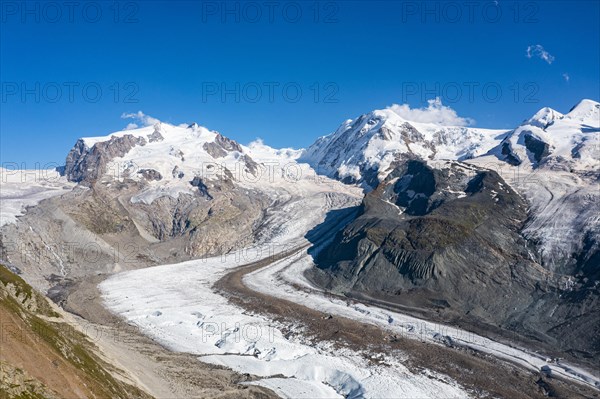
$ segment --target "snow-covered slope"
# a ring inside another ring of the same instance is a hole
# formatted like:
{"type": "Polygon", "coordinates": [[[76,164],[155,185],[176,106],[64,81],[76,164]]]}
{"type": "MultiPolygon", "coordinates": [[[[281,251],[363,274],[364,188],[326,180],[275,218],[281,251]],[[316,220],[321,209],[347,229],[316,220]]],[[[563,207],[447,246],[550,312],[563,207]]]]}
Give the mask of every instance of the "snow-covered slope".
{"type": "Polygon", "coordinates": [[[511,164],[516,165],[527,163],[534,167],[543,166],[568,170],[597,170],[600,165],[600,103],[590,100],[583,100],[568,113],[564,114],[547,107],[543,108],[511,132],[491,153],[511,164]]]}
{"type": "Polygon", "coordinates": [[[444,159],[461,160],[472,158],[485,153],[501,141],[507,132],[503,130],[483,129],[458,126],[443,126],[436,124],[407,121],[391,109],[387,108],[362,115],[355,120],[347,120],[332,134],[320,138],[307,149],[302,159],[309,163],[320,173],[350,183],[361,183],[365,186],[373,187],[389,173],[394,163],[403,159],[417,157],[427,160],[440,160],[444,159]]]}
{"type": "Polygon", "coordinates": [[[542,263],[547,269],[573,275],[583,269],[587,275],[596,273],[598,244],[600,240],[600,219],[598,215],[598,203],[600,196],[600,103],[590,100],[582,100],[565,115],[550,108],[543,108],[512,131],[500,144],[485,155],[468,162],[495,170],[528,201],[530,218],[523,231],[524,236],[540,245],[542,263]]]}
{"type": "Polygon", "coordinates": [[[572,120],[578,121],[585,125],[592,127],[598,128],[600,123],[600,104],[596,101],[588,99],[583,99],[574,107],[570,110],[566,117],[572,120]]]}
{"type": "Polygon", "coordinates": [[[35,205],[44,199],[63,194],[69,191],[73,188],[74,184],[69,182],[55,170],[9,170],[4,168],[0,168],[0,226],[10,223],[14,223],[17,217],[23,214],[25,207],[35,205]]]}
{"type": "Polygon", "coordinates": [[[192,194],[209,182],[223,181],[250,188],[257,187],[266,189],[276,181],[294,181],[307,174],[314,173],[307,164],[298,165],[296,160],[301,154],[301,150],[285,149],[274,149],[265,145],[260,141],[253,142],[247,146],[241,145],[215,131],[211,131],[196,124],[176,126],[159,122],[152,126],[116,132],[106,136],[80,139],[67,157],[65,172],[70,180],[79,182],[109,180],[121,181],[125,178],[143,183],[144,189],[132,198],[132,202],[151,203],[158,198],[165,196],[176,198],[182,193],[192,194]]]}

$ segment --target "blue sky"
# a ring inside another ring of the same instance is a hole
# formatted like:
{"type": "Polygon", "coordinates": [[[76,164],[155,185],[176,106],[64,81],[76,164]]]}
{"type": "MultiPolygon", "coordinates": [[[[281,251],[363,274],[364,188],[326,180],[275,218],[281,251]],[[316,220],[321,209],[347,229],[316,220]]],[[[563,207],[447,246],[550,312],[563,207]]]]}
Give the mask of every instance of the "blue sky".
{"type": "Polygon", "coordinates": [[[469,2],[376,1],[296,2],[146,1],[74,2],[1,2],[0,73],[2,96],[0,104],[1,162],[19,162],[30,168],[52,162],[61,163],[78,137],[103,135],[124,128],[131,120],[120,119],[122,114],[141,111],[161,120],[177,124],[194,121],[246,144],[258,137],[273,147],[303,147],[333,130],[346,119],[397,103],[420,109],[437,96],[460,116],[473,119],[478,127],[512,128],[544,105],[565,112],[583,98],[600,99],[600,9],[598,1],[483,1],[469,8],[469,2]]]}

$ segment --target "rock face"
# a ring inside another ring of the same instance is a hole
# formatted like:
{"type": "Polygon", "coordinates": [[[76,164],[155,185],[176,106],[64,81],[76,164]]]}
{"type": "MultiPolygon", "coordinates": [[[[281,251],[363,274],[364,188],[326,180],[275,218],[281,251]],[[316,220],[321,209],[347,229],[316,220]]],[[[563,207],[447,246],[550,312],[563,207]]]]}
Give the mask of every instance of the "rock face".
{"type": "Polygon", "coordinates": [[[241,153],[243,151],[240,145],[236,142],[220,134],[217,134],[213,142],[208,142],[203,145],[203,149],[214,158],[220,158],[225,157],[228,153],[232,151],[236,151],[241,153]]]}
{"type": "Polygon", "coordinates": [[[160,128],[156,128],[152,134],[148,136],[148,139],[150,143],[162,141],[164,140],[164,138],[160,132],[160,128]]]}
{"type": "Polygon", "coordinates": [[[157,171],[153,169],[142,169],[137,172],[137,173],[141,174],[146,180],[151,181],[157,181],[162,180],[162,175],[157,171]]]}
{"type": "Polygon", "coordinates": [[[205,197],[210,200],[213,199],[213,198],[208,191],[208,189],[207,185],[203,182],[201,178],[196,176],[190,183],[193,186],[198,188],[198,192],[199,192],[201,196],[205,197]]]}
{"type": "MultiPolygon", "coordinates": [[[[453,320],[473,327],[511,330],[554,348],[584,357],[600,354],[600,341],[594,333],[593,321],[600,317],[600,310],[593,307],[599,304],[600,290],[598,282],[598,264],[589,267],[590,258],[583,254],[588,259],[581,264],[587,269],[588,285],[573,286],[574,278],[544,268],[539,249],[521,234],[528,220],[528,203],[495,172],[455,161],[433,167],[420,160],[412,160],[396,167],[376,189],[366,195],[357,218],[341,231],[330,245],[315,255],[317,267],[308,272],[312,280],[323,287],[348,295],[394,303],[444,321],[453,320]]],[[[598,245],[594,240],[590,247],[598,245]]],[[[597,260],[597,253],[591,257],[597,260]]]]}
{"type": "Polygon", "coordinates": [[[107,168],[110,161],[117,157],[121,157],[126,154],[135,146],[144,146],[147,142],[145,138],[131,135],[125,135],[121,137],[113,137],[109,140],[105,142],[96,143],[92,148],[88,148],[84,140],[78,140],[75,146],[69,153],[66,160],[64,172],[70,181],[92,183],[107,172],[107,168]]]}
{"type": "Polygon", "coordinates": [[[334,284],[371,293],[383,292],[392,295],[401,295],[419,286],[436,292],[449,291],[444,300],[460,301],[467,292],[454,289],[462,284],[466,276],[477,276],[484,280],[510,274],[511,265],[505,263],[508,257],[513,259],[513,267],[527,267],[535,261],[530,258],[525,241],[517,234],[527,217],[527,205],[495,172],[478,170],[458,163],[449,164],[443,169],[433,169],[423,161],[414,160],[397,167],[377,189],[366,195],[358,218],[338,234],[335,242],[317,258],[320,269],[331,272],[334,284]]]}

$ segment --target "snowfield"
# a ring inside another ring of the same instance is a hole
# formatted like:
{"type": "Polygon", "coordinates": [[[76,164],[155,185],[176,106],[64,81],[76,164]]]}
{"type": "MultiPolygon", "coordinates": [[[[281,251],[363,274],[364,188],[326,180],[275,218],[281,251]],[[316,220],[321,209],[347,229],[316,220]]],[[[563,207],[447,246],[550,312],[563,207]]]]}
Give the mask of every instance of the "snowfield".
{"type": "Polygon", "coordinates": [[[34,206],[44,199],[64,194],[72,189],[75,185],[62,176],[55,170],[11,170],[0,167],[0,226],[11,223],[15,223],[18,216],[23,214],[26,206],[34,206]]]}

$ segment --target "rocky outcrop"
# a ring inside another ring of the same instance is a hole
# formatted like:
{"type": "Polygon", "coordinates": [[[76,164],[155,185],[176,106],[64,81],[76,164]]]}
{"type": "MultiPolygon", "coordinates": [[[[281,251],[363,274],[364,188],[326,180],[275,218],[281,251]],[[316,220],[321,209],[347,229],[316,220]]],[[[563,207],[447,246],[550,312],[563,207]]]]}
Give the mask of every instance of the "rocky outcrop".
{"type": "MultiPolygon", "coordinates": [[[[550,155],[550,145],[529,131],[525,130],[521,134],[525,149],[527,150],[527,154],[532,164],[538,165],[550,155]]],[[[523,161],[517,152],[515,152],[509,139],[508,138],[502,143],[501,154],[505,157],[502,159],[511,165],[516,166],[520,165],[523,161]]]]}
{"type": "Polygon", "coordinates": [[[185,175],[185,173],[184,172],[180,170],[178,166],[175,166],[172,171],[171,173],[173,178],[175,178],[182,179],[185,175]]]}
{"type": "Polygon", "coordinates": [[[219,145],[225,150],[229,152],[232,151],[242,152],[242,149],[240,145],[235,141],[224,136],[219,133],[218,132],[215,139],[215,143],[219,145]]]}
{"type": "Polygon", "coordinates": [[[527,217],[527,206],[516,193],[506,186],[495,172],[477,170],[453,164],[442,170],[430,168],[424,161],[414,160],[396,168],[376,190],[366,195],[360,216],[337,236],[336,242],[320,254],[318,262],[321,269],[350,278],[348,286],[369,292],[383,291],[399,294],[419,286],[438,289],[452,281],[457,284],[469,270],[475,267],[483,271],[496,270],[508,255],[518,258],[523,265],[531,264],[524,241],[518,233],[527,217]],[[391,270],[397,270],[396,278],[391,278],[391,270]]]}
{"type": "Polygon", "coordinates": [[[243,152],[241,146],[236,142],[224,136],[219,133],[218,132],[213,142],[207,142],[203,144],[203,149],[214,158],[221,158],[226,156],[230,152],[234,151],[239,152],[243,152]]]}
{"type": "Polygon", "coordinates": [[[531,134],[524,135],[525,146],[532,155],[536,163],[540,163],[542,159],[550,154],[549,148],[549,144],[537,138],[531,134]]]}
{"type": "Polygon", "coordinates": [[[196,176],[190,183],[193,187],[197,187],[199,192],[200,196],[205,197],[210,200],[213,199],[213,198],[208,191],[208,187],[200,177],[196,176]]]}
{"type": "Polygon", "coordinates": [[[123,165],[110,165],[110,162],[115,158],[124,156],[128,152],[135,146],[144,146],[147,142],[145,138],[128,134],[120,137],[112,137],[109,141],[95,143],[91,148],[88,148],[84,140],[80,139],[69,153],[67,157],[64,172],[67,177],[70,181],[92,183],[107,172],[112,171],[120,175],[123,165]]]}
{"type": "Polygon", "coordinates": [[[240,157],[240,161],[244,162],[245,167],[245,171],[253,175],[254,176],[256,176],[259,171],[260,165],[256,162],[249,156],[245,154],[240,157]]]}
{"type": "Polygon", "coordinates": [[[214,158],[221,158],[226,156],[227,155],[227,151],[221,146],[218,143],[214,142],[207,142],[203,144],[203,149],[210,155],[214,158]]]}
{"type": "Polygon", "coordinates": [[[597,257],[597,243],[591,239],[588,246],[596,255],[583,256],[581,273],[588,273],[585,280],[554,272],[543,267],[540,251],[523,237],[522,230],[528,220],[528,204],[495,172],[459,163],[450,163],[434,168],[419,160],[412,160],[396,167],[376,189],[365,196],[358,217],[341,231],[330,245],[314,254],[317,266],[309,272],[310,279],[325,288],[348,295],[385,301],[443,321],[454,320],[480,330],[484,326],[518,333],[556,349],[582,356],[597,356],[600,352],[600,340],[594,337],[592,321],[600,315],[592,306],[599,303],[600,293],[597,268],[589,266],[597,257]],[[578,332],[566,334],[566,325],[578,332]]]}
{"type": "Polygon", "coordinates": [[[153,169],[142,169],[137,172],[137,173],[142,175],[147,181],[158,181],[162,180],[162,175],[157,171],[153,169]]]}
{"type": "Polygon", "coordinates": [[[164,138],[161,133],[159,127],[156,127],[154,131],[151,135],[148,135],[148,140],[150,143],[163,141],[165,139],[164,138]]]}

